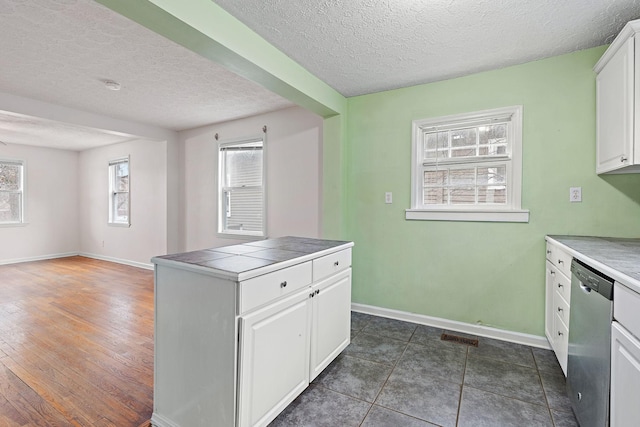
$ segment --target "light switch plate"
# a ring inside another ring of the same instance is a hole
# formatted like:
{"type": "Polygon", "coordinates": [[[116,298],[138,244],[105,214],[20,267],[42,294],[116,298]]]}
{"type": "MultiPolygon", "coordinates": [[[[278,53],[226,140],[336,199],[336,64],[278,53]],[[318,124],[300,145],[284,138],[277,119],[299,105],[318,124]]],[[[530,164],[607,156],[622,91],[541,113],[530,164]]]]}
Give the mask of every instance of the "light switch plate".
{"type": "Polygon", "coordinates": [[[574,202],[582,202],[581,187],[570,187],[570,196],[569,201],[573,203],[574,202]]]}
{"type": "Polygon", "coordinates": [[[385,203],[387,204],[391,204],[392,202],[392,192],[386,192],[385,195],[385,203]]]}

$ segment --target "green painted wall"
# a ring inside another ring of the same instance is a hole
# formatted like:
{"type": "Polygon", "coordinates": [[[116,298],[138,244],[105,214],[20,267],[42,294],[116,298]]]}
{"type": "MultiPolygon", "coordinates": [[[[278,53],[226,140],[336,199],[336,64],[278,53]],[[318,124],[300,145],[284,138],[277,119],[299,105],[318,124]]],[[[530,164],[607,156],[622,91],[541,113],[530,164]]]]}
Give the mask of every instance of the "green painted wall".
{"type": "Polygon", "coordinates": [[[544,235],[549,234],[568,234],[640,237],[640,175],[623,175],[600,177],[595,174],[595,75],[591,68],[604,51],[604,46],[566,55],[456,79],[348,99],[346,166],[346,237],[354,241],[353,302],[360,303],[538,335],[544,335],[544,235]],[[531,210],[530,223],[505,223],[410,221],[404,220],[404,210],[410,206],[411,121],[417,119],[507,106],[523,104],[523,208],[531,210]],[[568,200],[570,186],[582,186],[584,202],[570,204],[568,200]],[[393,191],[394,204],[384,204],[384,194],[393,191]]]}

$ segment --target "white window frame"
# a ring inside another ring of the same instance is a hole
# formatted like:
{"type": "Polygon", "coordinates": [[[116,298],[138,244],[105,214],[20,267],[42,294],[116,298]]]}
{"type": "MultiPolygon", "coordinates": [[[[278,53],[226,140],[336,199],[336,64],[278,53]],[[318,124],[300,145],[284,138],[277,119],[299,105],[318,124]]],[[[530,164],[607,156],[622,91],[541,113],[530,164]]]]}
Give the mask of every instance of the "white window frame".
{"type": "Polygon", "coordinates": [[[108,205],[109,210],[108,215],[108,225],[122,227],[131,227],[131,167],[130,156],[126,156],[108,161],[108,167],[109,183],[108,188],[109,192],[108,205]],[[115,199],[117,194],[122,193],[116,189],[115,165],[127,162],[128,166],[129,178],[127,194],[129,194],[127,206],[127,220],[123,221],[117,220],[115,217],[114,211],[116,207],[115,199]]]}
{"type": "Polygon", "coordinates": [[[405,219],[410,220],[478,221],[497,222],[529,222],[529,211],[521,208],[522,176],[522,105],[513,106],[460,114],[416,120],[412,121],[411,208],[405,210],[405,219]],[[496,161],[506,166],[507,196],[507,204],[423,205],[424,183],[424,171],[440,164],[447,167],[462,165],[480,167],[489,165],[496,161]],[[507,134],[507,151],[506,155],[458,159],[453,158],[437,159],[432,162],[423,160],[424,135],[428,131],[472,127],[495,121],[502,122],[508,119],[507,134]]]}
{"type": "Polygon", "coordinates": [[[218,220],[217,233],[219,237],[223,237],[255,239],[262,239],[267,237],[267,201],[266,197],[267,191],[266,179],[267,161],[267,138],[266,133],[255,136],[218,141],[217,154],[218,162],[218,207],[217,212],[218,220]],[[224,218],[226,217],[228,202],[227,195],[234,187],[223,187],[225,180],[223,175],[225,172],[221,153],[223,148],[236,145],[255,143],[262,142],[262,185],[260,186],[262,190],[262,229],[258,231],[227,229],[224,228],[224,218]]]}
{"type": "Polygon", "coordinates": [[[16,193],[20,194],[20,217],[18,221],[12,221],[0,222],[0,227],[10,227],[21,226],[26,225],[25,215],[26,197],[26,161],[17,159],[0,158],[0,163],[18,165],[21,167],[21,175],[20,190],[10,191],[0,190],[0,192],[5,193],[16,193]]]}

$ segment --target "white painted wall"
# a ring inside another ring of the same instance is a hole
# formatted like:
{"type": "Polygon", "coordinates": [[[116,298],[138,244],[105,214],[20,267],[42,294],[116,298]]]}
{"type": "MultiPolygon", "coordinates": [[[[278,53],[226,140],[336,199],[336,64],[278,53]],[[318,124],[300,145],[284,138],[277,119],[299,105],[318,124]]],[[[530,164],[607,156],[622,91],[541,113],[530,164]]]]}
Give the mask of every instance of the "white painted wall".
{"type": "Polygon", "coordinates": [[[25,203],[25,218],[27,224],[20,226],[0,226],[0,264],[28,260],[48,258],[77,252],[79,244],[78,215],[78,152],[21,145],[9,144],[0,146],[0,158],[22,160],[26,162],[25,203]]]}
{"type": "Polygon", "coordinates": [[[267,232],[269,237],[292,235],[318,238],[321,234],[322,130],[323,122],[322,118],[299,107],[287,109],[252,117],[180,132],[178,137],[182,143],[181,156],[184,160],[183,178],[184,188],[182,195],[183,238],[181,244],[183,250],[192,250],[238,243],[244,241],[217,236],[217,145],[214,136],[217,132],[222,140],[259,135],[264,124],[268,127],[266,144],[267,162],[267,232]]]}
{"type": "Polygon", "coordinates": [[[167,160],[166,167],[167,210],[166,221],[163,228],[167,229],[167,247],[169,252],[177,252],[181,246],[180,192],[181,180],[181,160],[179,156],[180,149],[177,136],[177,132],[157,127],[92,113],[21,96],[0,92],[0,110],[53,120],[76,125],[124,133],[158,141],[166,141],[167,160]]]}
{"type": "Polygon", "coordinates": [[[137,140],[83,151],[79,155],[79,198],[80,252],[89,256],[149,266],[151,257],[167,253],[167,217],[168,213],[167,198],[167,142],[137,140]],[[108,226],[108,161],[126,156],[130,156],[130,194],[131,208],[130,215],[131,227],[108,226]]]}

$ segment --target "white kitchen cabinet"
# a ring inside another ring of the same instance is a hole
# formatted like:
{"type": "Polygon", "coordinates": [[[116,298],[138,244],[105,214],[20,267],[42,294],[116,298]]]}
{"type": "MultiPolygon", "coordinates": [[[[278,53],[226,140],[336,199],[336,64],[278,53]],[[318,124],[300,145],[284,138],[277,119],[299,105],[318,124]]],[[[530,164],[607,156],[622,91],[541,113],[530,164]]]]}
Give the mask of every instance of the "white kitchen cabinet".
{"type": "Polygon", "coordinates": [[[630,22],[626,25],[595,66],[596,78],[596,173],[640,173],[640,104],[640,35],[640,20],[630,22]]]}
{"type": "Polygon", "coordinates": [[[571,273],[570,269],[572,257],[564,250],[551,242],[547,241],[546,258],[545,308],[545,333],[550,344],[555,353],[561,367],[566,376],[567,371],[569,318],[570,311],[571,273]]]}
{"type": "Polygon", "coordinates": [[[351,269],[351,248],[354,243],[289,237],[153,258],[155,269],[155,368],[153,425],[161,427],[264,427],[270,422],[307,387],[310,382],[350,343],[351,269]],[[268,261],[269,257],[285,258],[280,262],[268,261]]]}
{"type": "Polygon", "coordinates": [[[622,427],[637,425],[640,415],[640,405],[638,405],[638,397],[640,393],[640,294],[617,282],[614,285],[614,321],[612,325],[611,366],[611,392],[610,423],[611,427],[622,427]]]}
{"type": "Polygon", "coordinates": [[[313,326],[311,336],[310,373],[310,381],[316,378],[337,356],[350,342],[350,306],[351,284],[351,269],[347,269],[324,280],[312,288],[315,296],[312,301],[313,326]]]}
{"type": "Polygon", "coordinates": [[[239,374],[239,426],[265,425],[273,419],[309,385],[309,369],[311,298],[309,290],[303,290],[283,300],[241,318],[240,323],[241,336],[239,374]]]}
{"type": "Polygon", "coordinates": [[[613,322],[612,331],[611,387],[610,427],[623,427],[637,425],[640,415],[640,406],[637,401],[640,394],[640,341],[617,322],[613,322]]]}

